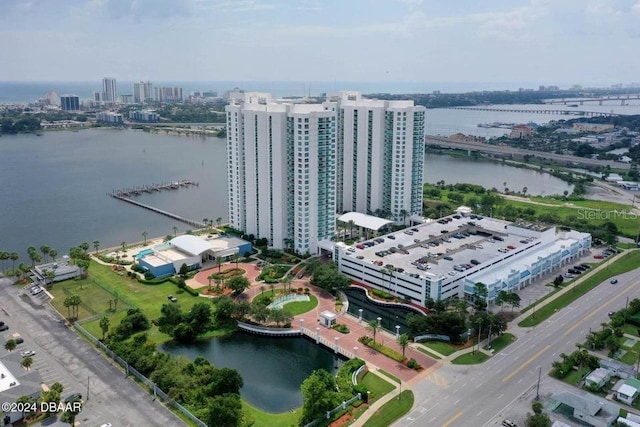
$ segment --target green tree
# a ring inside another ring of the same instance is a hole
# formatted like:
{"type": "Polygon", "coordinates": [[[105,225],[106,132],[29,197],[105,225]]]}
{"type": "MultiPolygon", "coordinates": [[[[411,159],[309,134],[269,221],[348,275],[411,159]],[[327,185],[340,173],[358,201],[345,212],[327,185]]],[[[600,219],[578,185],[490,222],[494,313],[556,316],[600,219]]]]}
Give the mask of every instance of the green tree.
{"type": "Polygon", "coordinates": [[[229,393],[213,397],[208,405],[206,418],[208,426],[225,427],[236,427],[242,424],[242,406],[239,394],[229,393]]]}
{"type": "Polygon", "coordinates": [[[335,379],[330,373],[323,369],[319,369],[312,372],[310,376],[304,380],[301,386],[303,401],[301,425],[304,425],[317,419],[324,418],[326,412],[337,406],[340,402],[339,394],[335,391],[336,389],[335,379]]]}
{"type": "Polygon", "coordinates": [[[400,335],[399,335],[397,339],[398,344],[401,346],[402,350],[402,356],[404,360],[406,347],[409,345],[409,336],[405,333],[400,335]]]}
{"type": "Polygon", "coordinates": [[[49,255],[54,262],[56,261],[56,258],[58,254],[57,250],[56,250],[52,248],[49,252],[49,255]]]}
{"type": "Polygon", "coordinates": [[[174,237],[176,236],[178,231],[178,227],[177,226],[173,226],[174,237]]]}
{"type": "Polygon", "coordinates": [[[100,327],[102,332],[102,340],[104,340],[109,329],[110,325],[110,321],[108,317],[107,316],[103,316],[100,321],[99,324],[100,327]]]}
{"type": "Polygon", "coordinates": [[[486,310],[487,304],[486,300],[488,295],[488,291],[486,285],[478,281],[474,286],[474,301],[476,310],[486,310]]]}
{"type": "Polygon", "coordinates": [[[33,363],[33,358],[31,357],[25,357],[22,359],[21,366],[23,367],[27,370],[29,370],[33,363]]]}
{"type": "Polygon", "coordinates": [[[17,344],[16,340],[11,338],[6,341],[4,348],[10,352],[14,350],[16,348],[17,344]]]}
{"type": "Polygon", "coordinates": [[[42,245],[40,248],[40,250],[43,256],[44,261],[46,264],[48,255],[50,252],[51,248],[47,245],[42,245]]]}
{"type": "Polygon", "coordinates": [[[223,262],[222,257],[218,256],[215,259],[216,265],[217,263],[219,270],[219,274],[221,271],[221,266],[223,262]]]}
{"type": "Polygon", "coordinates": [[[217,217],[216,220],[216,221],[218,228],[220,227],[222,222],[222,218],[221,217],[217,217]]]}
{"type": "Polygon", "coordinates": [[[96,256],[97,255],[99,247],[100,247],[100,241],[96,240],[93,241],[93,245],[95,252],[96,256]]]}
{"type": "Polygon", "coordinates": [[[373,319],[375,320],[371,320],[367,323],[366,330],[372,333],[372,336],[374,344],[376,343],[376,335],[380,327],[378,324],[377,320],[373,319]]]}
{"type": "Polygon", "coordinates": [[[157,320],[158,330],[163,333],[170,335],[173,335],[173,332],[177,325],[183,322],[184,316],[181,307],[177,304],[163,304],[161,308],[161,316],[157,320]]]}
{"type": "Polygon", "coordinates": [[[211,304],[207,302],[195,303],[185,317],[189,323],[195,335],[198,336],[213,329],[213,318],[211,308],[211,304]]]}
{"type": "Polygon", "coordinates": [[[147,242],[148,232],[146,231],[144,231],[140,234],[142,234],[144,240],[143,245],[146,246],[147,242]]]}
{"type": "Polygon", "coordinates": [[[18,276],[17,275],[15,272],[15,263],[19,258],[19,254],[16,252],[11,252],[9,255],[9,257],[12,261],[12,270],[14,271],[14,275],[18,276]]]}
{"type": "Polygon", "coordinates": [[[227,287],[233,290],[233,295],[240,295],[246,289],[251,285],[248,279],[242,276],[234,276],[228,280],[226,284],[227,287]]]}

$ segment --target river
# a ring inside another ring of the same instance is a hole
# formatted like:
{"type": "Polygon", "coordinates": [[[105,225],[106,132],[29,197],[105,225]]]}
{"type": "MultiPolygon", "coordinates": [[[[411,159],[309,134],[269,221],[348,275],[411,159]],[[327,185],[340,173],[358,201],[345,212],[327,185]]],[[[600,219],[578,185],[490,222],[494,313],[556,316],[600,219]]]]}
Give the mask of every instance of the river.
{"type": "MultiPolygon", "coordinates": [[[[67,131],[46,132],[42,135],[4,135],[0,140],[0,250],[19,252],[21,257],[18,262],[29,262],[26,252],[27,246],[50,245],[61,255],[80,243],[98,240],[102,248],[143,240],[142,232],[146,231],[150,237],[172,234],[175,226],[181,233],[192,227],[107,196],[113,190],[148,184],[168,182],[188,178],[200,184],[178,190],[141,194],[137,200],[197,221],[227,217],[226,178],[226,148],[224,139],[155,134],[132,130],[92,129],[75,132],[67,131]]],[[[500,163],[455,156],[427,154],[424,179],[431,184],[443,179],[446,183],[469,182],[502,190],[504,181],[510,189],[519,191],[526,185],[529,194],[560,194],[568,187],[563,181],[537,171],[511,167],[500,163]]]]}

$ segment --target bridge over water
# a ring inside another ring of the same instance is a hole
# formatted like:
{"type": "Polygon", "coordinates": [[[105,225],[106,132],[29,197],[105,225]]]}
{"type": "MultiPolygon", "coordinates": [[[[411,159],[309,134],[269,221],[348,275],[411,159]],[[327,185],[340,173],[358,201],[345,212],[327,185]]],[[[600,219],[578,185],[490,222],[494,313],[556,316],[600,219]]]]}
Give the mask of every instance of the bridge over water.
{"type": "Polygon", "coordinates": [[[601,116],[608,117],[619,116],[619,114],[600,112],[572,110],[558,109],[534,109],[512,108],[472,107],[459,106],[457,107],[447,107],[448,109],[465,110],[487,111],[498,112],[506,112],[527,113],[540,114],[563,115],[571,115],[588,117],[601,116]]]}
{"type": "Polygon", "coordinates": [[[503,156],[514,156],[520,158],[525,156],[529,156],[541,159],[545,159],[564,164],[573,166],[574,165],[595,166],[604,167],[608,166],[612,168],[621,169],[629,169],[630,165],[626,163],[579,157],[571,155],[560,154],[515,148],[503,145],[494,145],[478,142],[474,142],[452,141],[447,138],[427,135],[425,138],[425,145],[430,146],[471,151],[479,152],[503,156]]]}

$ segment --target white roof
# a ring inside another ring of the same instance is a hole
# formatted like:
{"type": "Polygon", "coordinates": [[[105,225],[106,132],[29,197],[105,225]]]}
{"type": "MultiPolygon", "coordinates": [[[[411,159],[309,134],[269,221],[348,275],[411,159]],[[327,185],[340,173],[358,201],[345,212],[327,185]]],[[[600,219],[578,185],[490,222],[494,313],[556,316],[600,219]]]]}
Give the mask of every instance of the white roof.
{"type": "Polygon", "coordinates": [[[355,225],[361,227],[366,228],[372,230],[378,230],[384,226],[391,224],[393,224],[393,221],[378,217],[357,212],[348,212],[338,217],[338,220],[345,223],[349,223],[349,221],[353,221],[355,225]]]}
{"type": "Polygon", "coordinates": [[[200,255],[208,250],[212,249],[213,245],[211,243],[193,235],[182,235],[171,239],[170,244],[178,248],[184,252],[188,253],[192,255],[200,255]]]}
{"type": "Polygon", "coordinates": [[[333,320],[337,318],[337,315],[331,311],[325,310],[320,313],[320,316],[328,320],[333,320]]]}
{"type": "Polygon", "coordinates": [[[632,386],[627,384],[623,384],[618,390],[618,393],[623,395],[626,396],[632,397],[639,391],[634,387],[632,386]]]}

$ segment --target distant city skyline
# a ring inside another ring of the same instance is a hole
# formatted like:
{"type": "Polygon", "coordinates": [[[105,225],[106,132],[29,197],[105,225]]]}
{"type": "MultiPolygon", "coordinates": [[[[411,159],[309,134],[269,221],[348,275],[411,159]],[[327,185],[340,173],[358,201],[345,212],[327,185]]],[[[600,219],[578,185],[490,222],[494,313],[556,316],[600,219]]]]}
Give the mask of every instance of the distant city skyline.
{"type": "Polygon", "coordinates": [[[309,0],[291,1],[277,0],[61,0],[54,2],[39,0],[4,0],[0,23],[0,37],[8,42],[0,72],[0,81],[99,81],[106,75],[121,81],[273,81],[326,82],[335,81],[394,82],[504,83],[508,87],[534,87],[551,84],[566,87],[576,84],[587,86],[607,86],[617,83],[629,84],[640,80],[637,71],[640,67],[640,0],[500,0],[443,2],[434,0],[353,0],[348,2],[309,0]]]}

